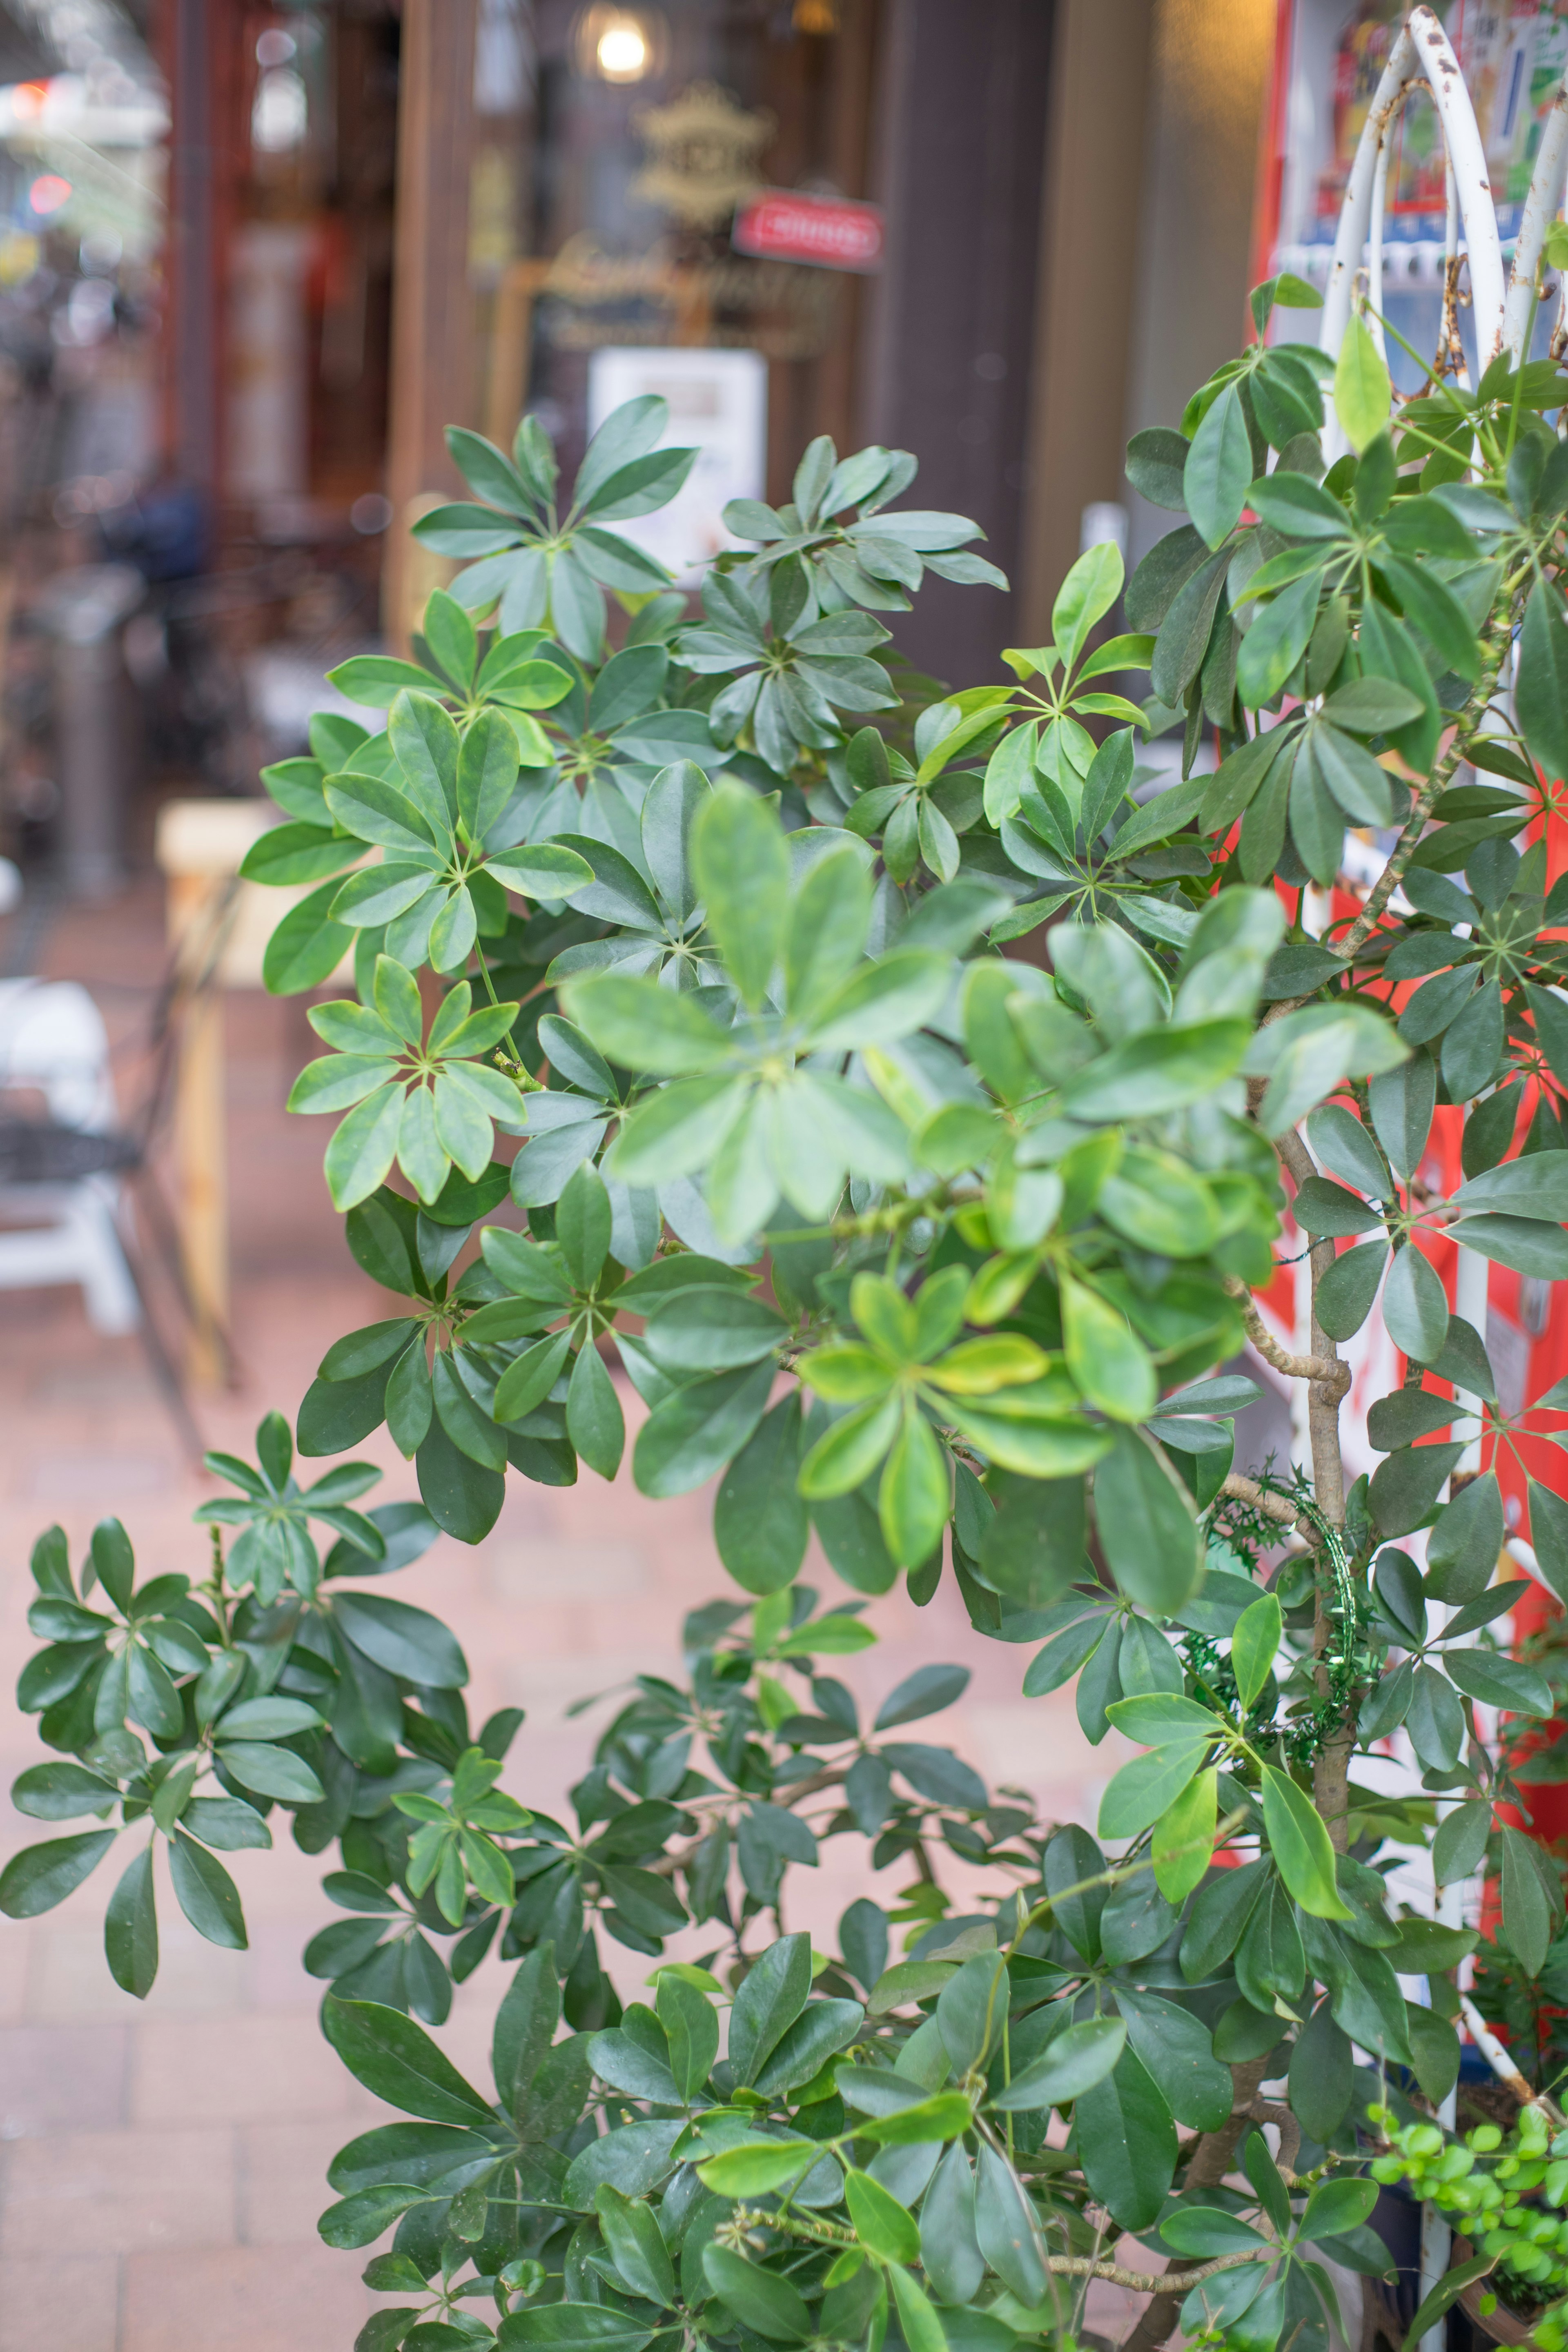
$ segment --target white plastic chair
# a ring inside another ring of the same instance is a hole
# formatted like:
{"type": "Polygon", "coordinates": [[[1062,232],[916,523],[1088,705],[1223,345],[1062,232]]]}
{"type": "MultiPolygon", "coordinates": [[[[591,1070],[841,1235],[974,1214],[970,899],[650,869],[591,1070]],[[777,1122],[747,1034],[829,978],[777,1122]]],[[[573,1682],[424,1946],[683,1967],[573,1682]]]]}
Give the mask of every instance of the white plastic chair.
{"type": "MultiPolygon", "coordinates": [[[[0,1183],[0,1290],[79,1283],[92,1328],[106,1333],[129,1333],[142,1320],[137,1288],[120,1234],[121,1183],[110,1171],[91,1170],[68,1181],[0,1183]]],[[[119,1125],[104,1022],[88,992],[76,982],[22,980],[0,982],[0,1111],[6,1094],[27,1092],[42,1096],[52,1125],[88,1136],[110,1136],[119,1125]]]]}

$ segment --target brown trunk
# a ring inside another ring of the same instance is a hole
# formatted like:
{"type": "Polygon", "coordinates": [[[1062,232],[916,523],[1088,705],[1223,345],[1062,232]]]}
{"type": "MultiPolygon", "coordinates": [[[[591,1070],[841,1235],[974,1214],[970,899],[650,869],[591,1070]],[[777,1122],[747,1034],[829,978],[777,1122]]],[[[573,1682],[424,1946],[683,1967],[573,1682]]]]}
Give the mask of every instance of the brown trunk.
{"type": "MultiPolygon", "coordinates": [[[[1217,2186],[1228,2172],[1261,2083],[1268,2056],[1231,2067],[1234,2090],[1233,2113],[1224,2126],[1201,2137],[1187,2169],[1184,2185],[1186,2189],[1217,2186]]],[[[1153,2295],[1121,2347],[1121,2352],[1159,2352],[1175,2328],[1184,2297],[1162,2294],[1153,2295]]]]}
{"type": "MultiPolygon", "coordinates": [[[[1324,1519],[1336,1529],[1343,1527],[1345,1500],[1343,1467],[1340,1444],[1339,1413],[1345,1383],[1313,1381],[1309,1389],[1309,1426],[1314,1500],[1324,1519]]],[[[1337,1853],[1346,1852],[1349,1761],[1355,1737],[1352,1722],[1332,1732],[1313,1764],[1313,1799],[1337,1853]]],[[[1312,1244],[1310,1260],[1313,1300],[1309,1352],[1313,1358],[1338,1363],[1336,1346],[1318,1323],[1315,1308],[1318,1284],[1335,1260],[1334,1240],[1328,1236],[1312,1244]]],[[[1300,1134],[1291,1129],[1276,1141],[1280,1160],[1297,1186],[1317,1172],[1300,1134]]],[[[1323,1564],[1321,1558],[1313,1649],[1321,1655],[1334,1631],[1326,1606],[1323,1564]]],[[[1328,1669],[1320,1665],[1316,1676],[1321,1697],[1330,1696],[1328,1669]]]]}

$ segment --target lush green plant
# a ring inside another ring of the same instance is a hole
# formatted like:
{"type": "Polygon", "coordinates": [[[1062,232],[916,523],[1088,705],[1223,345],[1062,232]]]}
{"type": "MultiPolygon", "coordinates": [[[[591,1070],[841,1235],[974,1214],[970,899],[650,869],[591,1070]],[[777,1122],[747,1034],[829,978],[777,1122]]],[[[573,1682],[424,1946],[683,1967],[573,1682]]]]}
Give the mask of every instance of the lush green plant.
{"type": "MultiPolygon", "coordinates": [[[[1105,548],[1072,568],[1046,646],[1006,653],[1012,681],[945,692],[897,661],[888,627],[924,577],[995,581],[964,519],[900,509],[913,458],[812,445],[784,508],[739,507],[696,621],[608,525],[663,502],[683,474],[656,401],[617,411],[590,447],[563,520],[549,445],[530,420],[510,454],[452,436],[477,498],[418,526],[437,551],[478,559],[432,598],[413,659],[352,662],[337,682],[391,713],[381,734],[331,718],[266,781],[286,819],[251,854],[254,879],[315,885],[278,926],[267,974],[280,992],[354,980],[310,1015],[327,1049],[300,1078],[295,1108],[342,1114],[326,1160],[350,1248],[395,1310],[331,1347],[290,1431],[269,1414],[252,1465],[217,1456],[211,1575],[136,1580],[124,1530],[105,1521],[75,1578],[58,1530],[41,1538],[23,1703],[56,1754],[16,1784],[24,1811],[100,1825],[24,1851],[0,1877],[0,1906],[26,1916],[61,1899],[131,1831],[106,1933],[116,1979],[144,1994],[157,1964],[153,1852],[203,1934],[244,1941],[223,1849],[269,1843],[275,1811],[309,1851],[339,1850],[324,1890],[344,1915],[310,1945],[329,2041],[403,2117],[342,2151],[323,2233],[343,2246],[396,2233],[366,2276],[402,2299],[364,2330],[365,2352],[487,2341],[595,2347],[817,2342],[980,2352],[1078,2333],[1094,2277],[1151,2292],[1136,2338],[1322,2347],[1335,2303],[1321,2255],[1377,2273],[1376,2168],[1459,2179],[1427,2114],[1457,2078],[1455,1968],[1479,1939],[1391,1903],[1388,1866],[1429,1843],[1439,1885],[1497,1871],[1510,1982],[1540,1979],[1563,1909],[1556,1869],[1505,1815],[1543,1768],[1475,1710],[1550,1718],[1552,1680],[1495,1642],[1504,1513],[1492,1469],[1449,1486],[1469,1439],[1513,1444],[1480,1334],[1451,1312],[1424,1235],[1549,1279],[1568,1274],[1564,891],[1514,839],[1568,773],[1563,374],[1540,362],[1392,408],[1386,371],[1359,320],[1335,369],[1303,344],[1256,345],[1129,455],[1139,489],[1186,516],[1125,585],[1126,635],[1100,641],[1124,582],[1105,548]],[[509,1468],[546,1485],[616,1475],[627,1437],[609,1339],[643,1407],[630,1469],[650,1498],[716,1482],[716,1548],[746,1596],[687,1622],[687,1682],[640,1677],[559,1823],[499,1789],[515,1712],[469,1726],[461,1648],[438,1620],[364,1587],[447,1533],[477,1543],[496,1522],[509,1468]],[[859,1611],[902,1575],[923,1603],[949,1567],[978,1636],[1033,1647],[1024,1692],[1075,1691],[1090,1741],[1113,1726],[1143,1751],[1110,1778],[1093,1840],[902,1731],[953,1700],[966,1670],[926,1665],[867,1725],[826,1663],[872,1640],[859,1611]],[[894,1907],[853,1902],[826,1956],[784,1927],[784,1877],[843,1834],[910,1874],[894,1907]],[[1310,1461],[1233,1467],[1232,1416],[1258,1391],[1229,1365],[1247,1339],[1310,1396],[1310,1461]],[[1409,1370],[1371,1414],[1377,1473],[1347,1486],[1339,1437],[1350,1339],[1377,1297],[1409,1370]],[[495,2023],[495,2096],[461,2078],[423,2031],[489,1953],[514,1969],[495,2023]],[[1252,1299],[1273,1276],[1283,1178],[1310,1244],[1310,1351],[1282,1349],[1252,1299]],[[1386,829],[1387,862],[1359,916],[1310,935],[1305,886],[1334,877],[1347,823],[1386,829]],[[302,1490],[293,1458],[345,1454],[384,1421],[424,1499],[358,1511],[374,1473],[349,1462],[302,1490]],[[1426,1788],[1401,1801],[1357,1786],[1352,1758],[1405,1724],[1426,1788]],[[1462,1184],[1443,1200],[1424,1173],[1437,1105],[1466,1106],[1462,1184]],[[1183,723],[1184,782],[1140,802],[1138,737],[1183,723]],[[651,1961],[652,2000],[622,2006],[602,1938],[651,1961]],[[797,1580],[811,1535],[854,1597],[826,1608],[797,1580]],[[959,1914],[939,1872],[946,1849],[987,1889],[959,1914]],[[1356,454],[1322,466],[1326,382],[1356,454]],[[1168,2277],[1114,2259],[1125,2231],[1174,2263],[1168,2277]],[[1046,924],[1050,970],[999,952],[1046,924]],[[601,583],[630,622],[609,651],[601,583]]],[[[1568,1503],[1531,1489],[1542,1571],[1568,1595],[1568,1503]]],[[[1517,2290],[1550,2284],[1513,2222],[1490,2254],[1517,2290]]]]}
{"type": "MultiPolygon", "coordinates": [[[[1542,2108],[1527,2106],[1506,2141],[1496,2125],[1481,2125],[1451,2142],[1430,2122],[1400,2119],[1384,2106],[1370,2109],[1372,2119],[1390,2131],[1390,2150],[1373,2160],[1371,2170],[1379,2184],[1404,2183],[1450,2218],[1454,2227],[1476,2243],[1477,2251],[1449,2273],[1445,2287],[1482,2278],[1494,2271],[1529,2305],[1548,2302],[1568,2293],[1568,2220],[1558,2211],[1568,2190],[1568,2133],[1553,2131],[1542,2108]]],[[[1568,2332],[1560,2312],[1535,2322],[1534,2339],[1544,2352],[1560,2352],[1568,2332]]],[[[1482,2299],[1483,2316],[1497,2308],[1497,2298],[1482,2299]]]]}

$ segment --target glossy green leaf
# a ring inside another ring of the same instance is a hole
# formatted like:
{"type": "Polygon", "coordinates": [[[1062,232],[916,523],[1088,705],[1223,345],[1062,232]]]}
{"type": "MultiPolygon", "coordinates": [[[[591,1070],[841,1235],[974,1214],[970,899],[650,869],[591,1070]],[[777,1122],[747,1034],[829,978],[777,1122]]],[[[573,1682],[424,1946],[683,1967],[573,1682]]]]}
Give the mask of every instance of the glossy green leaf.
{"type": "Polygon", "coordinates": [[[729,2311],[749,2329],[770,2341],[792,2343],[805,2341],[813,2332],[810,2312],[799,2291],[782,2274],[765,2270],[728,2248],[711,2242],[703,2249],[702,2262],[709,2284],[729,2311]]]}
{"type": "Polygon", "coordinates": [[[1092,2192],[1124,2229],[1142,2231],[1156,2219],[1175,2171],[1177,2137],[1167,2103],[1134,2053],[1125,2050],[1114,2071],[1079,2098],[1075,2116],[1085,2177],[1092,2192]]]}
{"type": "Polygon", "coordinates": [[[1070,2024],[1054,2036],[1045,2051],[1013,2076],[1005,2087],[993,2095],[993,2105],[1005,2111],[1025,2111],[1075,2100],[1106,2077],[1120,2060],[1127,2039],[1127,2025],[1122,2018],[1108,2016],[1070,2024]]]}
{"type": "Polygon", "coordinates": [[[13,1855],[0,1873],[0,1911],[14,1919],[37,1916],[66,1899],[85,1879],[114,1842],[117,1831],[102,1829],[26,1848],[13,1855]]]}
{"type": "Polygon", "coordinates": [[[1253,471],[1249,436],[1237,387],[1228,384],[1206,413],[1188,449],[1184,467],[1183,490],[1186,509],[1209,547],[1217,548],[1240,519],[1253,471]]]}
{"type": "Polygon", "coordinates": [[[1353,315],[1348,322],[1334,374],[1333,395],[1336,415],[1349,442],[1357,454],[1363,453],[1375,439],[1387,429],[1392,394],[1388,368],[1362,318],[1353,315]]]}
{"type": "Polygon", "coordinates": [[[342,2000],[330,1994],[322,2004],[321,2020],[324,2035],[352,2074],[375,2095],[407,2113],[438,2123],[458,2125],[490,2124],[495,2111],[465,2080],[419,2026],[397,2011],[373,2002],[342,2000]]]}
{"type": "Polygon", "coordinates": [[[1274,1860],[1289,1892],[1302,1909],[1316,1916],[1331,1919],[1350,1916],[1336,1890],[1333,1849],[1325,1825],[1310,1799],[1285,1772],[1273,1766],[1263,1767],[1262,1788],[1265,1827],[1274,1860]]]}
{"type": "Polygon", "coordinates": [[[157,1975],[159,1954],[152,1845],[134,1857],[119,1882],[106,1909],[104,1933],[105,1951],[110,1973],[120,1987],[139,2000],[145,1999],[157,1975]]]}
{"type": "Polygon", "coordinates": [[[235,1950],[247,1949],[247,1940],[238,1891],[227,1873],[212,1854],[176,1827],[169,1846],[170,1873],[176,1897],[188,1920],[206,1940],[235,1950]]]}

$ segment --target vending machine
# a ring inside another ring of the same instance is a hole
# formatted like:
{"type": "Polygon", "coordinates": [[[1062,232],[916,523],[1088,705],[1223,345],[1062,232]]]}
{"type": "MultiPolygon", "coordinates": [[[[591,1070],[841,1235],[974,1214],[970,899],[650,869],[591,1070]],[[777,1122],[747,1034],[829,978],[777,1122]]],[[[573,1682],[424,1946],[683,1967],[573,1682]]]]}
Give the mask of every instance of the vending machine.
{"type": "MultiPolygon", "coordinates": [[[[1319,288],[1325,285],[1348,174],[1373,95],[1407,9],[1406,0],[1279,0],[1274,72],[1264,122],[1255,243],[1255,278],[1289,269],[1319,288]]],[[[1545,119],[1568,64],[1568,0],[1433,0],[1459,59],[1478,117],[1507,258],[1511,253],[1545,119]]],[[[1444,145],[1436,110],[1422,84],[1405,105],[1390,159],[1383,254],[1384,316],[1417,354],[1433,355],[1437,344],[1451,234],[1444,145]]],[[[1511,1416],[1568,1372],[1568,1284],[1548,1284],[1481,1264],[1439,1238],[1428,1249],[1455,1307],[1480,1328],[1496,1377],[1500,1411],[1511,1416]]],[[[1319,910],[1321,928],[1353,917],[1388,845],[1350,835],[1339,885],[1319,910]]],[[[1463,1111],[1439,1108],[1420,1178],[1434,1193],[1447,1194],[1459,1182],[1463,1111]]],[[[1530,1566],[1524,1473],[1510,1448],[1484,1449],[1500,1478],[1515,1561],[1530,1566]]],[[[1299,1345],[1306,1309],[1305,1265],[1283,1265],[1263,1306],[1283,1343],[1299,1345]]],[[[1356,1365],[1356,1389],[1374,1395],[1398,1360],[1376,1311],[1345,1351],[1356,1365]]],[[[1526,1440],[1521,1451],[1530,1474],[1556,1491],[1568,1493],[1568,1466],[1559,1447],[1526,1440]]],[[[1568,866],[1568,824],[1555,817],[1532,822],[1528,839],[1547,829],[1549,880],[1568,866]]],[[[1389,336],[1389,360],[1396,388],[1412,393],[1423,381],[1422,366],[1389,336]]],[[[1539,1822],[1568,1832],[1568,1791],[1542,1790],[1539,1822]]],[[[1346,1467],[1352,1475],[1378,1461],[1357,1416],[1346,1467]]],[[[1300,339],[1312,333],[1310,312],[1276,312],[1277,331],[1300,339]]],[[[1543,1592],[1516,1613],[1516,1633],[1525,1633],[1552,1604],[1543,1592]]],[[[1535,352],[1544,352],[1558,306],[1542,302],[1535,352]]],[[[1460,263],[1460,334],[1468,332],[1460,263]]]]}
{"type": "MultiPolygon", "coordinates": [[[[1344,188],[1368,110],[1407,8],[1405,0],[1279,0],[1274,77],[1267,127],[1258,222],[1258,275],[1287,268],[1321,287],[1325,283],[1344,188]]],[[[1436,8],[1459,58],[1481,133],[1506,257],[1510,255],[1547,112],[1568,62],[1568,0],[1436,0],[1436,8]]],[[[1440,321],[1447,247],[1447,194],[1443,142],[1435,107],[1422,85],[1403,110],[1390,162],[1384,260],[1385,314],[1405,341],[1423,355],[1435,351],[1440,321]]],[[[1390,340],[1390,364],[1398,388],[1413,391],[1422,379],[1419,365],[1390,340]]],[[[1549,310],[1537,330],[1542,345],[1551,331],[1549,310]]]]}

